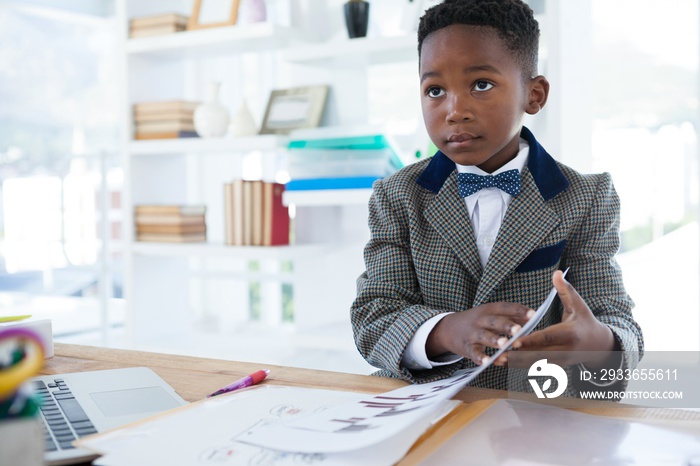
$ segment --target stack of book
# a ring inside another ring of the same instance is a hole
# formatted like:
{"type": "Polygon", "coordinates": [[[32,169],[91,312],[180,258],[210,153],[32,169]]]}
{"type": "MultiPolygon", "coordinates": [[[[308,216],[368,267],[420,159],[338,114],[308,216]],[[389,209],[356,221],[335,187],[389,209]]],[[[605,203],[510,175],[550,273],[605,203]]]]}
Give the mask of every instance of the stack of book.
{"type": "Polygon", "coordinates": [[[134,104],[134,127],[135,131],[134,138],[138,140],[145,139],[156,139],[197,137],[193,121],[194,110],[199,103],[187,101],[176,100],[172,101],[147,102],[134,104]]]}
{"type": "Polygon", "coordinates": [[[135,38],[159,35],[169,34],[186,30],[188,20],[187,16],[182,15],[175,13],[157,15],[130,19],[129,38],[135,38]]]}
{"type": "Polygon", "coordinates": [[[283,184],[260,181],[235,180],[224,185],[225,231],[225,241],[227,245],[246,246],[264,246],[285,245],[289,244],[290,230],[290,221],[288,209],[282,202],[282,195],[285,189],[283,184]]]}
{"type": "Polygon", "coordinates": [[[334,134],[329,131],[305,131],[301,130],[296,132],[289,144],[289,174],[291,179],[285,188],[289,191],[371,188],[375,181],[393,173],[403,166],[403,162],[399,154],[397,146],[388,135],[369,132],[347,135],[340,133],[334,134]]]}
{"type": "Polygon", "coordinates": [[[136,240],[150,242],[197,242],[206,241],[206,225],[205,220],[206,206],[202,205],[137,205],[134,210],[135,216],[136,240]]]}

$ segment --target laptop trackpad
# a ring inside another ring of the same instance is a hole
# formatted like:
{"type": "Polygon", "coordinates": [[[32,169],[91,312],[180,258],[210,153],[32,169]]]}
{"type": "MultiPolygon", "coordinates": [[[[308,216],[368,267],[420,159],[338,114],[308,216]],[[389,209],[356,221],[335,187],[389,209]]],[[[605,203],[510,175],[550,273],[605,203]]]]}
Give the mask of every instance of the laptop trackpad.
{"type": "Polygon", "coordinates": [[[105,417],[112,417],[154,412],[158,412],[174,408],[182,405],[169,395],[162,387],[151,387],[90,393],[90,396],[102,412],[105,417]]]}

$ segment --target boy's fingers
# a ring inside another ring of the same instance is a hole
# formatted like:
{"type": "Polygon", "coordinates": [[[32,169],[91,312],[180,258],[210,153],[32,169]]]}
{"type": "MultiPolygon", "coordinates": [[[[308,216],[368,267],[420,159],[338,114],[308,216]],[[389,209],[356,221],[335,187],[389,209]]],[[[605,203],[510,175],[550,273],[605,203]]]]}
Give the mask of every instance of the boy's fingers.
{"type": "Polygon", "coordinates": [[[515,320],[519,320],[525,322],[528,318],[526,316],[529,310],[528,307],[520,304],[500,302],[496,303],[490,303],[486,305],[485,314],[496,316],[503,316],[515,320]]]}
{"type": "Polygon", "coordinates": [[[567,344],[568,334],[558,331],[552,327],[532,333],[526,336],[519,338],[518,341],[521,345],[517,348],[524,350],[541,348],[542,349],[550,349],[555,346],[567,344]]]}
{"type": "Polygon", "coordinates": [[[563,276],[563,272],[558,270],[554,272],[552,280],[563,306],[563,310],[562,321],[566,321],[573,316],[575,312],[580,306],[582,299],[574,288],[563,276]]]}
{"type": "Polygon", "coordinates": [[[522,325],[514,319],[509,319],[504,317],[498,316],[491,316],[485,321],[484,328],[496,334],[503,334],[512,335],[516,333],[521,329],[522,325]]]}
{"type": "Polygon", "coordinates": [[[496,366],[507,366],[508,364],[508,358],[507,353],[504,353],[498,357],[494,362],[495,367],[496,366]]]}
{"type": "Polygon", "coordinates": [[[470,348],[467,348],[467,352],[466,356],[468,357],[478,365],[482,365],[488,361],[488,357],[483,351],[484,347],[480,345],[474,345],[470,348]]]}

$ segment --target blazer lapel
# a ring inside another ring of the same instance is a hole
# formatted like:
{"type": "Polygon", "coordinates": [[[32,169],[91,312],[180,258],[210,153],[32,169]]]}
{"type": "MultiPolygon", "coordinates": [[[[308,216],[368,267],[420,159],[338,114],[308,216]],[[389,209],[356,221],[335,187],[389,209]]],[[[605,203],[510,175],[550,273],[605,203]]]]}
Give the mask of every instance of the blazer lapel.
{"type": "Polygon", "coordinates": [[[512,199],[496,239],[490,258],[486,265],[483,275],[476,294],[474,306],[488,302],[491,294],[501,283],[541,242],[559,223],[559,216],[547,206],[529,170],[526,166],[521,173],[522,189],[520,195],[512,199]]]}
{"type": "Polygon", "coordinates": [[[464,200],[458,193],[456,169],[451,172],[447,178],[431,204],[427,208],[424,213],[426,219],[438,233],[444,241],[452,250],[477,282],[481,279],[482,271],[474,234],[464,200]]]}
{"type": "Polygon", "coordinates": [[[464,200],[458,195],[456,166],[448,157],[438,151],[416,182],[435,194],[435,198],[425,211],[425,217],[454,252],[479,285],[473,306],[477,306],[488,301],[492,293],[502,282],[542,241],[559,223],[559,217],[545,204],[567,189],[568,181],[553,158],[546,152],[527,128],[523,127],[520,135],[529,143],[528,165],[521,173],[522,191],[509,205],[491,254],[496,259],[489,261],[482,271],[474,234],[464,200]]]}

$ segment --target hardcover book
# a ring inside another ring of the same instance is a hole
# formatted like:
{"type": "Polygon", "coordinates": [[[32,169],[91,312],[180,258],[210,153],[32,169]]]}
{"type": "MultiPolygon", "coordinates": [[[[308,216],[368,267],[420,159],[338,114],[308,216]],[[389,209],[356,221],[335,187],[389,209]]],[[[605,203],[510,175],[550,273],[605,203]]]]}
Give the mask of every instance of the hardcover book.
{"type": "Polygon", "coordinates": [[[155,36],[168,34],[185,31],[186,27],[180,25],[174,24],[169,25],[162,25],[150,27],[136,28],[131,28],[129,36],[131,38],[135,38],[155,36]]]}
{"type": "Polygon", "coordinates": [[[165,204],[143,204],[134,206],[134,211],[136,215],[146,214],[157,215],[204,215],[206,212],[206,205],[187,205],[165,204]]]}
{"type": "Polygon", "coordinates": [[[177,234],[204,233],[206,232],[206,225],[203,221],[202,223],[186,225],[164,225],[142,224],[137,223],[136,227],[137,233],[154,233],[177,234]]]}
{"type": "Polygon", "coordinates": [[[285,184],[265,182],[259,180],[253,181],[236,180],[224,185],[224,197],[225,238],[226,244],[241,246],[262,246],[285,245],[289,244],[290,230],[290,221],[288,209],[282,202],[282,196],[285,189],[285,184]]]}
{"type": "Polygon", "coordinates": [[[195,138],[200,136],[194,131],[173,131],[169,132],[140,133],[140,132],[135,133],[134,138],[136,140],[144,140],[165,139],[188,138],[195,138]]]}
{"type": "Polygon", "coordinates": [[[263,210],[262,214],[263,220],[263,238],[262,243],[264,246],[285,245],[289,244],[290,230],[290,221],[288,209],[282,202],[282,196],[286,185],[277,183],[265,183],[263,186],[263,210]]]}
{"type": "Polygon", "coordinates": [[[186,111],[193,112],[200,102],[198,102],[179,100],[171,100],[169,101],[160,101],[136,103],[133,106],[135,117],[138,117],[146,114],[161,113],[186,111]]]}
{"type": "Polygon", "coordinates": [[[138,226],[140,224],[147,225],[163,225],[182,226],[204,224],[205,222],[205,214],[197,214],[189,215],[177,214],[173,215],[161,214],[137,213],[135,216],[135,222],[138,226]]]}
{"type": "Polygon", "coordinates": [[[206,233],[191,233],[181,234],[137,233],[136,237],[137,241],[148,242],[167,242],[171,243],[173,242],[177,243],[186,242],[202,242],[206,241],[206,233]]]}
{"type": "Polygon", "coordinates": [[[129,22],[131,29],[154,27],[168,25],[179,25],[186,26],[189,17],[178,13],[165,13],[167,14],[150,15],[148,16],[132,18],[129,22]]]}
{"type": "Polygon", "coordinates": [[[136,129],[137,133],[143,134],[148,133],[177,132],[194,131],[196,130],[192,121],[186,121],[172,120],[170,121],[162,121],[146,122],[137,124],[136,129]]]}
{"type": "Polygon", "coordinates": [[[157,112],[147,113],[140,113],[134,117],[136,124],[151,122],[179,121],[189,123],[193,122],[193,116],[194,112],[191,110],[178,110],[174,111],[157,112]]]}
{"type": "Polygon", "coordinates": [[[225,184],[225,197],[224,201],[225,215],[225,232],[226,244],[240,246],[244,245],[244,217],[243,180],[238,179],[225,184]]]}

